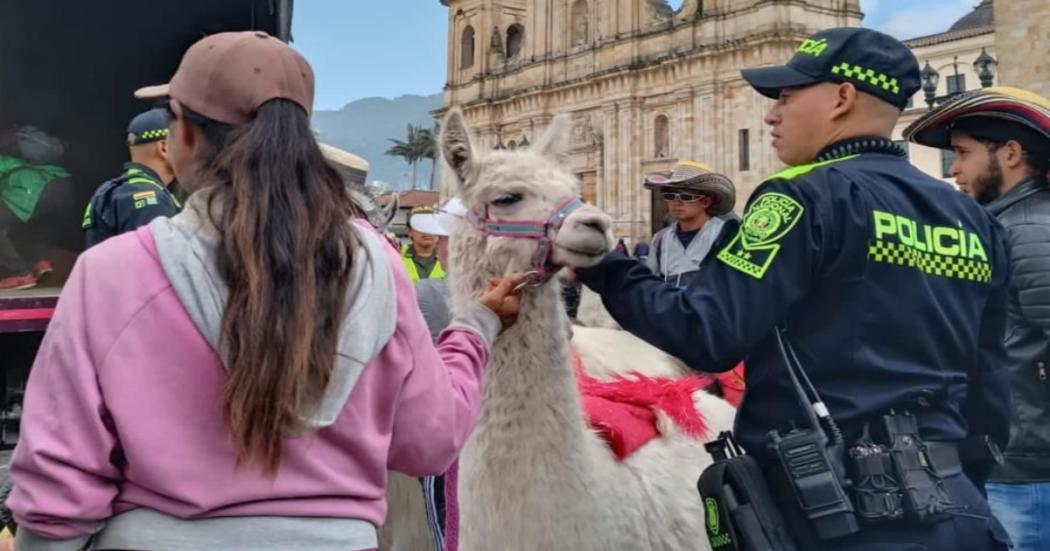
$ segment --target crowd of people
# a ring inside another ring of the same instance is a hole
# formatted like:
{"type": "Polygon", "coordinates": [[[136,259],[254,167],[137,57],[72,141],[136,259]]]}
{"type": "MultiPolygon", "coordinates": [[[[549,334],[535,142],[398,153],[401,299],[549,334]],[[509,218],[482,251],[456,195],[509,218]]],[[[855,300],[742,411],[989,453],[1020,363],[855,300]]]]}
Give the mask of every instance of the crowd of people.
{"type": "MultiPolygon", "coordinates": [[[[496,279],[470,307],[450,308],[448,238],[470,214],[460,198],[410,213],[407,243],[397,251],[364,220],[310,131],[314,79],[309,63],[290,47],[263,32],[213,34],[190,47],[169,84],[135,93],[160,105],[132,119],[126,136],[131,160],[120,176],[100,186],[83,214],[87,249],[74,267],[30,375],[21,435],[11,466],[13,487],[6,501],[17,523],[18,551],[77,549],[374,549],[384,516],[387,469],[419,477],[437,550],[443,548],[445,482],[440,478],[453,463],[482,411],[484,369],[494,339],[516,321],[524,273],[496,279]]],[[[838,28],[813,35],[786,65],[743,70],[743,78],[759,93],[776,101],[766,116],[777,156],[790,168],[765,180],[739,218],[733,181],[702,162],[683,161],[641,183],[667,204],[671,223],[629,254],[624,240],[594,267],[577,269],[565,284],[568,297],[582,285],[596,291],[619,326],[699,371],[730,374],[721,384],[740,400],[734,437],[759,466],[789,534],[777,549],[844,551],[929,549],[1030,551],[1050,547],[1050,336],[1050,100],[1020,89],[992,88],[966,93],[930,112],[906,131],[907,140],[957,153],[951,169],[961,192],[911,166],[891,134],[908,100],[920,87],[918,62],[905,45],[868,29],[838,28]],[[788,374],[794,361],[807,377],[821,430],[832,436],[830,479],[847,488],[851,519],[830,536],[777,449],[805,417],[788,374]],[[886,495],[906,496],[878,523],[857,472],[861,448],[903,451],[886,427],[906,426],[928,493],[915,497],[915,477],[895,482],[891,467],[884,472],[886,495]]],[[[14,170],[31,200],[0,193],[0,228],[18,245],[17,228],[48,210],[68,174],[55,165],[23,162],[0,149],[0,177],[14,170]]],[[[18,278],[44,270],[25,251],[18,278]]]]}

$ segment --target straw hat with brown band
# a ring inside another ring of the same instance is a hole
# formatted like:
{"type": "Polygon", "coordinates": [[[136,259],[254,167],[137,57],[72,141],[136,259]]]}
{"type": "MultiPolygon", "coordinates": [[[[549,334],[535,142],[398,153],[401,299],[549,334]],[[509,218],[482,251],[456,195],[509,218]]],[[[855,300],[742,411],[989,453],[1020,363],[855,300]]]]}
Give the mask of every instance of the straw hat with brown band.
{"type": "Polygon", "coordinates": [[[660,191],[673,189],[675,190],[692,191],[712,197],[712,203],[708,210],[711,215],[721,215],[731,212],[735,205],[735,187],[732,181],[724,175],[714,172],[705,164],[693,161],[681,161],[669,172],[660,172],[647,175],[644,182],[644,188],[660,191]]]}

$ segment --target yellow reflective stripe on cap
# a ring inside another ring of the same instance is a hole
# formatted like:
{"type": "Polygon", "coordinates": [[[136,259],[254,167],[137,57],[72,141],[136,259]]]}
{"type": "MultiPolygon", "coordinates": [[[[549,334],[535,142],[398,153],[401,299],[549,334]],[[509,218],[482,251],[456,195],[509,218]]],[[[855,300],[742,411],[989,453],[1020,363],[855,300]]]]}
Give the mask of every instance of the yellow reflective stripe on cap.
{"type": "Polygon", "coordinates": [[[169,133],[168,129],[157,129],[146,131],[140,134],[140,139],[145,139],[162,138],[167,137],[169,133]]]}
{"type": "Polygon", "coordinates": [[[900,94],[901,90],[897,78],[890,77],[882,73],[856,65],[851,64],[847,62],[844,62],[832,67],[831,73],[842,76],[850,79],[880,87],[895,94],[900,94]]]}

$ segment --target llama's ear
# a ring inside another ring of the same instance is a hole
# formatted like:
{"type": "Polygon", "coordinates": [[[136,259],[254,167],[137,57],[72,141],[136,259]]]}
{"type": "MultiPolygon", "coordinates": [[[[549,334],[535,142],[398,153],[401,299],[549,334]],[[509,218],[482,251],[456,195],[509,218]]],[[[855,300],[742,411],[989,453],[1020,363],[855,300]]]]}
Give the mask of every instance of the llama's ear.
{"type": "Polygon", "coordinates": [[[397,192],[392,194],[392,199],[386,207],[381,207],[381,211],[380,218],[385,221],[383,224],[383,230],[387,229],[393,222],[400,208],[400,196],[397,192]]]}
{"type": "Polygon", "coordinates": [[[467,177],[476,161],[476,152],[471,134],[467,126],[462,112],[457,106],[450,110],[442,124],[439,145],[442,157],[458,180],[456,187],[465,188],[470,185],[467,177]]]}
{"type": "Polygon", "coordinates": [[[570,136],[570,116],[563,114],[554,117],[546,130],[542,136],[533,147],[536,152],[553,160],[559,163],[563,163],[568,159],[570,144],[569,140],[570,136]]]}

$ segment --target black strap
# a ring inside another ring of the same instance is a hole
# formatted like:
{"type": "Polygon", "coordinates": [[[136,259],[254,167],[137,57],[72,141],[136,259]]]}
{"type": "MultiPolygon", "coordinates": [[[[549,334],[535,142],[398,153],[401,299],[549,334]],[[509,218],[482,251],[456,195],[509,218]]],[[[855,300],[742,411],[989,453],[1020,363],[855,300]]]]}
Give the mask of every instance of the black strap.
{"type": "Polygon", "coordinates": [[[798,398],[800,406],[813,429],[823,431],[825,426],[821,424],[822,420],[830,433],[828,440],[833,444],[840,445],[844,443],[843,435],[805,371],[786,334],[786,329],[778,326],[775,330],[778,344],[798,398]]]}

